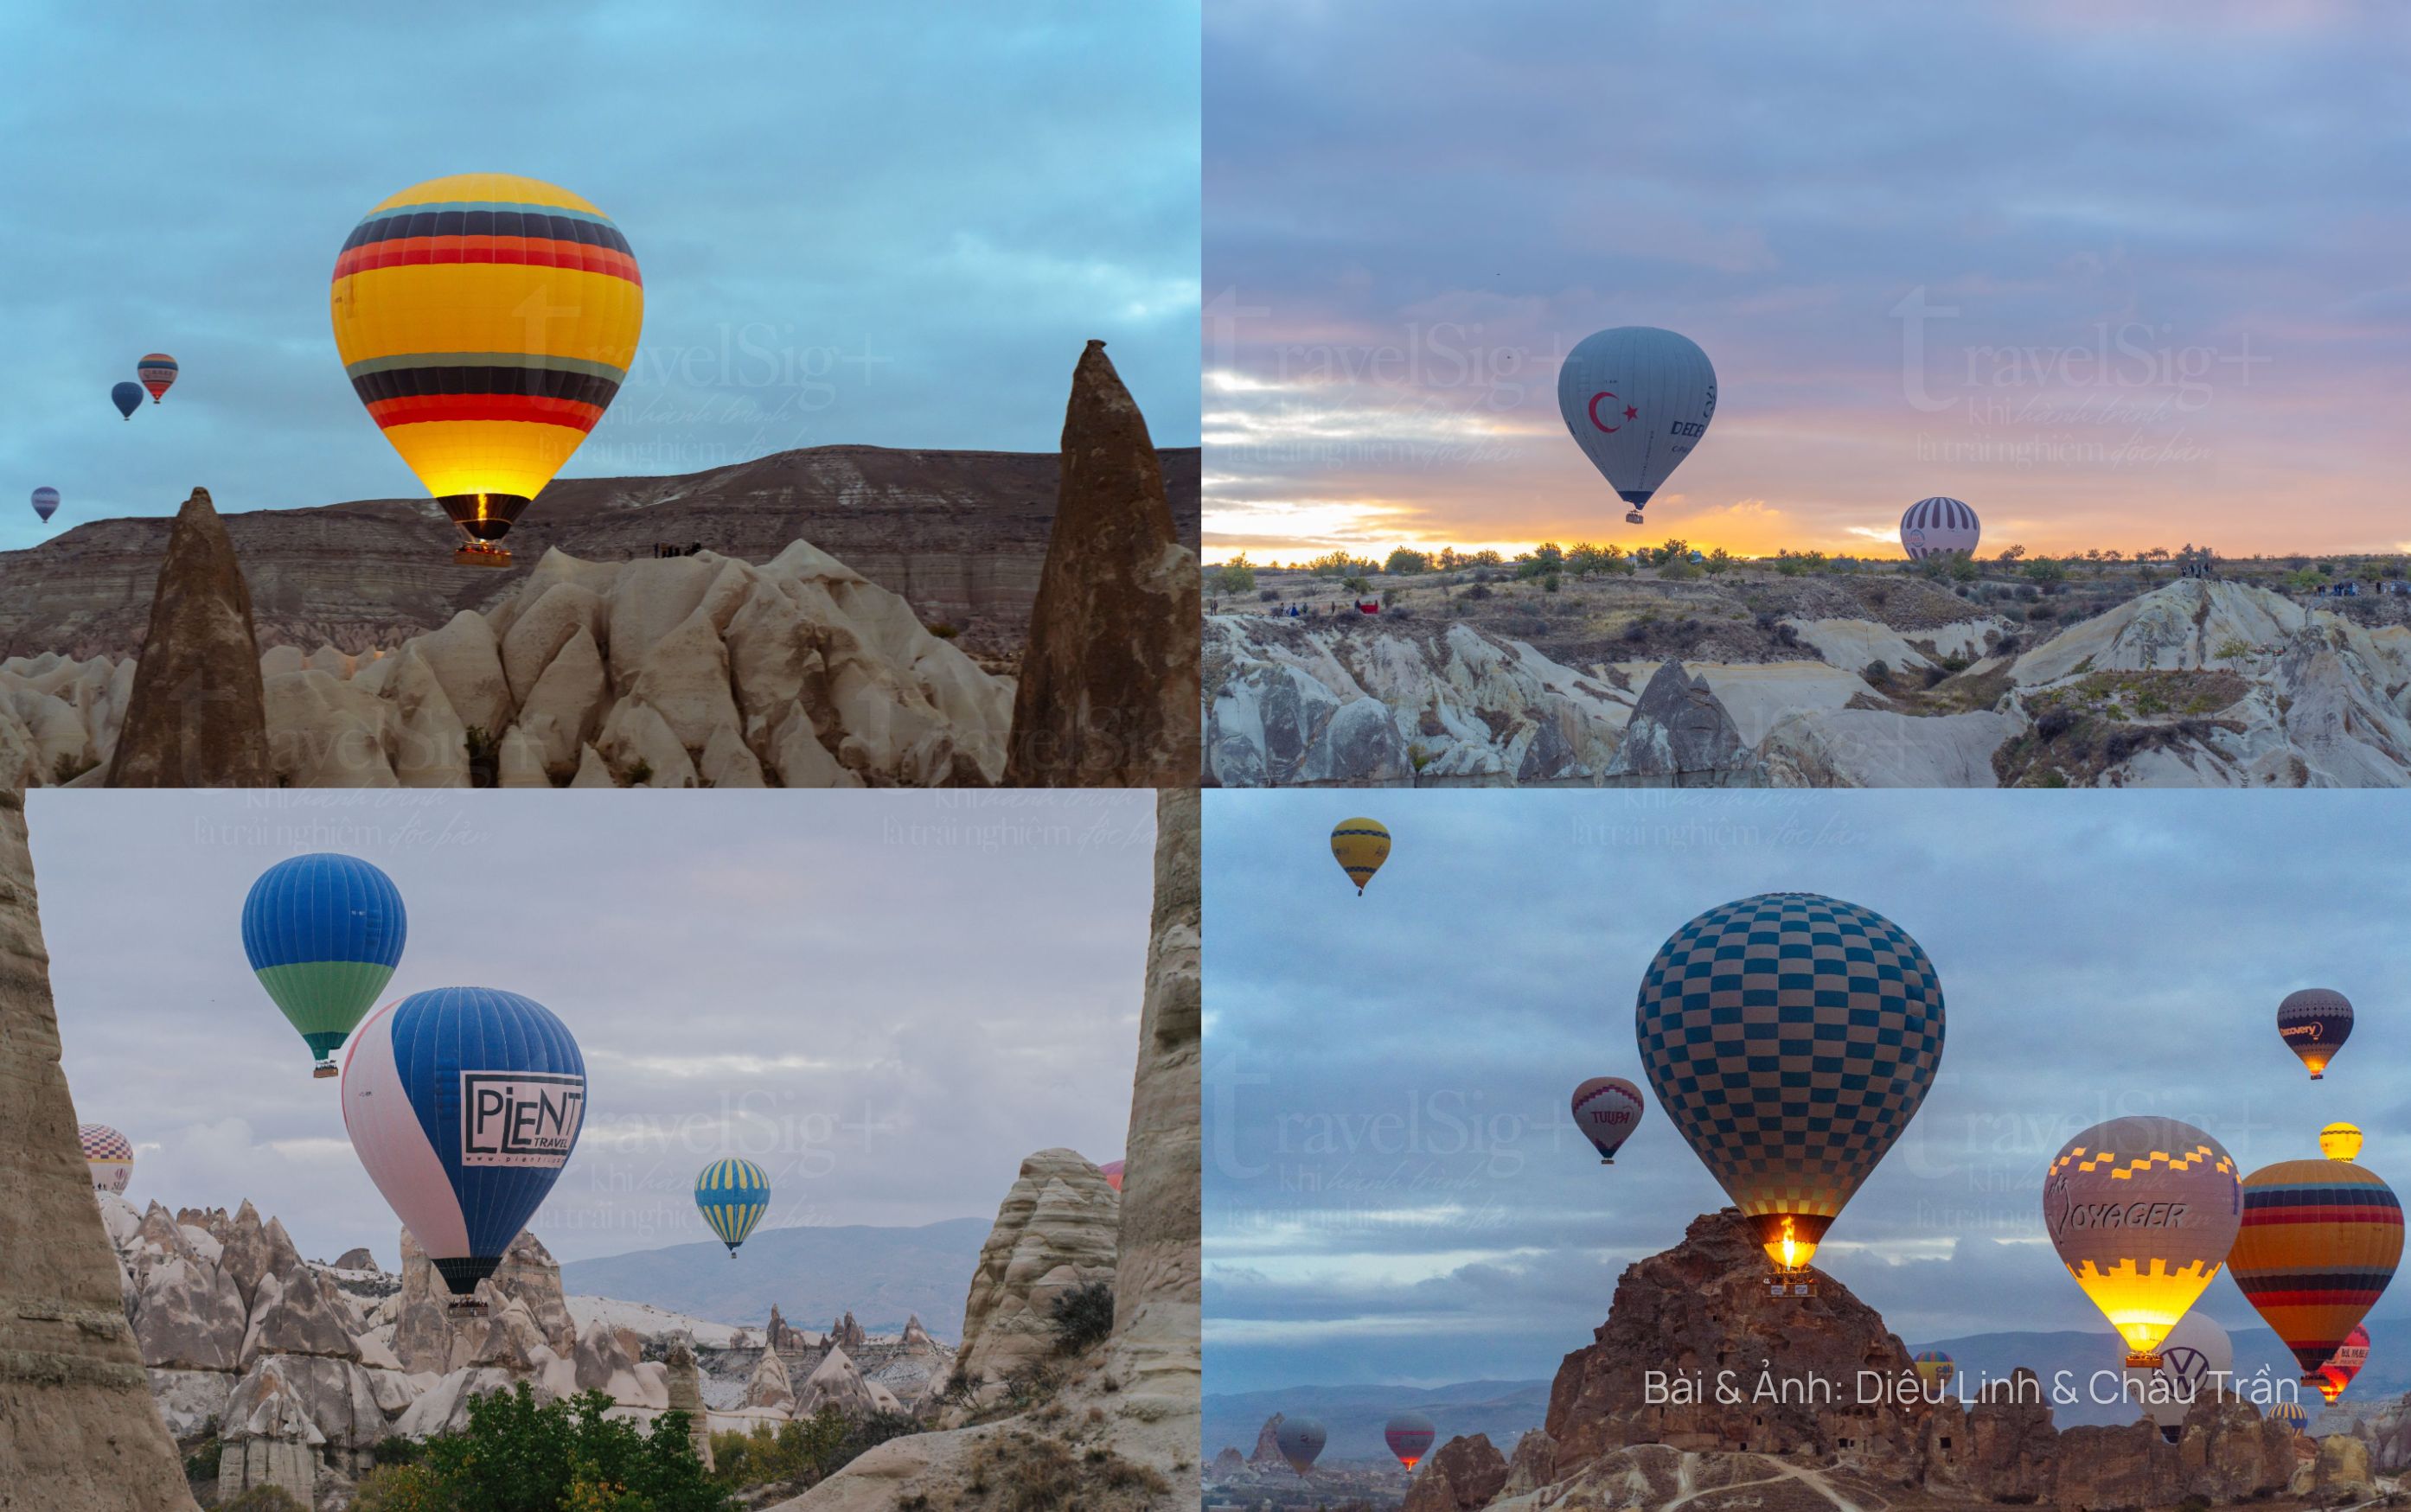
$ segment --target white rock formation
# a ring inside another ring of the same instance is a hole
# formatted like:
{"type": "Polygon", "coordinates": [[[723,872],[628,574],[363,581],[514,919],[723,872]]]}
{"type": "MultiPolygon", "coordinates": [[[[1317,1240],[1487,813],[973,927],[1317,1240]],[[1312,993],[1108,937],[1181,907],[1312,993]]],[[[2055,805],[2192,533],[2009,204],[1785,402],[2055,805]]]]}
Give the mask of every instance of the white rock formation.
{"type": "Polygon", "coordinates": [[[1028,1156],[1003,1201],[971,1283],[957,1366],[967,1377],[984,1379],[992,1388],[1011,1373],[1045,1359],[1055,1351],[1053,1304],[1074,1287],[1111,1281],[1117,1260],[1120,1199],[1097,1167],[1074,1150],[1055,1148],[1028,1156]]]}

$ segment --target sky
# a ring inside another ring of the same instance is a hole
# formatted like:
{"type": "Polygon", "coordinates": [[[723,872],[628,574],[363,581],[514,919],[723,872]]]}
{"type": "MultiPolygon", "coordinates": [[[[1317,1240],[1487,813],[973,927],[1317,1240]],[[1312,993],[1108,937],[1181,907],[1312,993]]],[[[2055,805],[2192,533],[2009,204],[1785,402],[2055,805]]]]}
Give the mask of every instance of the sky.
{"type": "MultiPolygon", "coordinates": [[[[1515,792],[1423,790],[1355,794],[1208,792],[1205,797],[1205,1389],[1544,1379],[1603,1322],[1623,1267],[1678,1243],[1688,1222],[1729,1200],[1655,1101],[1612,1169],[1601,1165],[1568,1118],[1571,1088],[1594,1074],[1644,1080],[1633,1034],[1633,996],[1659,945],[1701,911],[1760,892],[1811,890],[1874,909],[1915,938],[1936,968],[1946,1002],[1947,1040],[1933,1093],[1821,1243],[1816,1260],[1911,1343],[2003,1330],[2109,1330],[2050,1249],[2039,1216],[2043,1170],[2069,1137],[2110,1116],[2176,1116],[2212,1132],[2245,1169],[2316,1155],[2319,1127],[2347,1118],[2368,1133],[2360,1162],[2382,1175],[2411,1170],[2411,1094],[2400,1073],[2409,1039],[2393,998],[2411,882],[2388,800],[2366,793],[1515,792]],[[2314,984],[2342,991],[2359,1006],[2355,1031],[2321,1083],[2312,1083],[2273,1026],[2279,999],[2314,984]],[[1360,814],[1387,824],[1395,850],[1360,899],[1327,853],[1329,828],[1360,814]]],[[[2232,1330],[2258,1320],[2223,1277],[2199,1305],[2232,1330]]]]}
{"type": "Polygon", "coordinates": [[[1883,0],[1692,4],[1545,0],[1483,7],[1478,23],[1446,0],[1226,0],[1206,17],[1206,541],[1208,560],[1296,561],[1336,547],[1378,558],[1398,544],[1520,549],[1541,539],[1647,545],[1673,536],[1757,555],[1788,546],[1896,556],[1901,512],[1936,493],[1975,505],[1987,544],[2050,553],[2211,544],[2227,554],[2407,549],[2400,481],[2411,458],[2395,399],[2411,358],[2411,120],[2376,105],[2411,92],[2411,31],[2383,0],[2156,0],[1978,7],[1883,0]],[[1558,419],[1554,381],[1561,354],[1593,329],[1664,326],[1695,339],[1717,369],[1719,401],[1705,437],[1634,527],[1558,419]]]}
{"type": "Polygon", "coordinates": [[[246,1199],[285,1224],[303,1256],[329,1259],[357,1244],[399,1266],[399,1226],[347,1141],[335,1081],[312,1078],[309,1052],[252,975],[238,927],[245,894],[260,872],[291,854],[339,849],[386,869],[404,897],[409,938],[384,1001],[434,986],[490,985],[531,996],[559,1014],[581,1045],[590,1084],[580,1144],[530,1228],[563,1261],[709,1239],[691,1199],[695,1173],[728,1154],[763,1165],[775,1193],[761,1225],[915,1225],[995,1214],[1027,1154],[1066,1145],[1101,1163],[1119,1157],[1127,1133],[1149,918],[1154,817],[1150,794],[969,795],[921,792],[639,794],[118,792],[104,802],[45,789],[28,796],[28,822],[67,1079],[80,1120],[113,1125],[136,1142],[129,1201],[233,1209],[246,1199]]]}
{"type": "Polygon", "coordinates": [[[452,0],[379,11],[285,2],[226,12],[7,6],[0,20],[0,216],[16,230],[0,252],[0,319],[12,356],[0,371],[0,549],[28,546],[82,520],[170,512],[199,484],[223,511],[424,495],[345,381],[329,327],[329,279],[343,240],[370,208],[406,186],[452,172],[511,171],[564,186],[601,208],[628,238],[645,277],[645,328],[630,381],[563,475],[675,474],[814,444],[1054,451],[1083,343],[1101,337],[1162,446],[1197,444],[1199,30],[1195,0],[1138,7],[1075,4],[810,6],[736,0],[700,22],[689,8],[629,3],[497,6],[452,0]],[[108,394],[153,349],[175,356],[183,371],[164,403],[122,422],[108,394]],[[34,487],[56,486],[66,502],[46,529],[24,503],[34,487]]]}

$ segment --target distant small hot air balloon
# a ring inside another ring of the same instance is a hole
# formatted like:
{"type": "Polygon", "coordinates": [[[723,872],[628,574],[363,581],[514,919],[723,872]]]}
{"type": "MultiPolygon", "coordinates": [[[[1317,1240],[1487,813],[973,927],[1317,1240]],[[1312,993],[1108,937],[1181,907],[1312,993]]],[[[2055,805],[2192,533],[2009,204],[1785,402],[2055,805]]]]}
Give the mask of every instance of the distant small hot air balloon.
{"type": "Polygon", "coordinates": [[[144,391],[140,385],[132,382],[121,382],[112,386],[110,396],[112,403],[118,408],[123,417],[130,420],[131,414],[143,401],[144,391]]]}
{"type": "Polygon", "coordinates": [[[1930,1390],[1938,1387],[1947,1387],[1956,1370],[1955,1359],[1947,1353],[1936,1349],[1918,1352],[1912,1359],[1912,1365],[1919,1378],[1930,1390]]]}
{"type": "Polygon", "coordinates": [[[345,1130],[373,1182],[427,1254],[451,1295],[465,1301],[498,1267],[507,1247],[540,1206],[577,1145],[585,1110],[586,1080],[581,1052],[567,1027],[546,1007],[519,995],[477,986],[422,991],[376,1010],[351,1039],[343,1062],[342,1095],[345,1130]]]}
{"type": "Polygon", "coordinates": [[[2069,1273],[2127,1343],[2129,1366],[2151,1368],[2162,1363],[2157,1346],[2214,1278],[2235,1241],[2242,1214],[2242,1191],[2233,1161],[2216,1141],[2199,1129],[2170,1117],[2124,1117],[2088,1128],[2068,1142],[2047,1170],[2043,1198],[2046,1229],[2069,1273]]]}
{"type": "Polygon", "coordinates": [[[353,856],[314,852],[281,862],[257,878],[244,902],[241,927],[246,954],[264,989],[305,1040],[314,1057],[314,1076],[335,1077],[334,1053],[391,979],[406,940],[406,916],[399,891],[382,870],[353,856]]]}
{"type": "Polygon", "coordinates": [[[143,356],[138,364],[138,378],[155,404],[175,381],[179,371],[178,365],[173,357],[162,353],[153,352],[143,356]]]}
{"type": "Polygon", "coordinates": [[[1642,1062],[1658,1105],[1741,1210],[1776,1270],[1775,1284],[1793,1296],[1808,1292],[1807,1269],[1822,1235],[1908,1124],[1932,1085],[1944,1044],[1944,999],[1935,968],[1917,943],[1890,920],[1859,906],[1811,893],[1758,895],[1720,906],[1688,922],[1662,945],[1644,974],[1635,1008],[1642,1062]]]}
{"type": "Polygon", "coordinates": [[[2279,1005],[2276,1015],[2277,1026],[2284,1040],[2308,1069],[2312,1080],[2320,1080],[2330,1060],[2349,1037],[2355,1017],[2351,1004],[2342,994],[2323,988],[2310,988],[2289,994],[2279,1005]]]}
{"type": "Polygon", "coordinates": [[[731,1258],[759,1221],[769,1202],[770,1189],[767,1175],[760,1167],[743,1159],[728,1158],[714,1162],[698,1176],[694,1193],[695,1202],[710,1228],[726,1246],[731,1258]]]}
{"type": "Polygon", "coordinates": [[[2325,1401],[2331,1403],[2338,1400],[2365,1364],[2369,1357],[2371,1341],[2364,1326],[2356,1325],[2343,1345],[2319,1370],[2319,1388],[2325,1401]]]}
{"type": "Polygon", "coordinates": [[[1342,820],[1333,830],[1330,842],[1333,855],[1362,894],[1366,885],[1385,862],[1391,848],[1391,835],[1380,822],[1364,817],[1342,820]]]}
{"type": "Polygon", "coordinates": [[[1573,1091],[1571,1102],[1572,1117],[1579,1129],[1599,1152],[1602,1164],[1613,1164],[1615,1153],[1637,1127],[1646,1105],[1637,1085],[1623,1078],[1606,1077],[1587,1079],[1573,1091]]]}
{"type": "Polygon", "coordinates": [[[136,1152],[125,1135],[110,1126],[99,1124],[79,1124],[79,1138],[82,1155],[86,1160],[92,1184],[96,1190],[122,1195],[129,1181],[136,1152]]]}
{"type": "Polygon", "coordinates": [[[31,501],[33,509],[43,522],[47,523],[59,507],[61,497],[58,490],[54,487],[45,486],[33,489],[31,501]]]}
{"type": "Polygon", "coordinates": [[[2286,1424],[2292,1432],[2298,1435],[2303,1432],[2309,1415],[2299,1402],[2282,1402],[2271,1409],[2268,1416],[2272,1420],[2286,1424]]]}
{"type": "Polygon", "coordinates": [[[1904,548],[1912,560],[1922,560],[1931,556],[1956,555],[1972,556],[1980,540],[1980,526],[1975,512],[1961,501],[1938,496],[1919,501],[1905,512],[1898,530],[1904,548]]]}
{"type": "Polygon", "coordinates": [[[2363,1132],[2352,1123],[2339,1121],[2324,1127],[2319,1133],[2319,1142],[2322,1153],[2328,1158],[2347,1161],[2356,1160],[2363,1142],[2363,1132]]]}
{"type": "Polygon", "coordinates": [[[1100,1170],[1110,1186],[1118,1192],[1123,1190],[1123,1178],[1125,1164],[1124,1160],[1115,1160],[1101,1167],[1100,1170]]]}
{"type": "Polygon", "coordinates": [[[2377,1175],[2349,1161],[2331,1159],[2282,1161],[2254,1171],[2243,1183],[2243,1218],[2228,1260],[2239,1289],[2296,1357],[2304,1385],[2319,1385],[2319,1371],[2341,1348],[2389,1284],[2403,1253],[2403,1214],[2394,1193],[2377,1175]]]}
{"type": "Polygon", "coordinates": [[[1417,1412],[1406,1411],[1389,1418],[1384,1429],[1384,1438],[1386,1445],[1406,1469],[1411,1472],[1428,1451],[1436,1434],[1436,1428],[1430,1418],[1417,1412]]]}
{"type": "Polygon", "coordinates": [[[1717,405],[1716,375],[1708,357],[1695,342],[1676,332],[1650,327],[1621,327],[1595,332],[1576,343],[1559,367],[1558,394],[1561,414],[1578,446],[1629,506],[1627,521],[1641,524],[1643,508],[1704,434],[1717,405]]]}
{"type": "Polygon", "coordinates": [[[2226,1388],[2232,1375],[2234,1356],[2231,1338],[2220,1324],[2199,1312],[2187,1312],[2159,1345],[2160,1364],[2153,1367],[2129,1367],[2123,1373],[2127,1399],[2138,1404],[2170,1442],[2178,1441],[2185,1419],[2195,1403],[2226,1388]]]}
{"type": "Polygon", "coordinates": [[[1284,1418],[1276,1433],[1276,1447],[1283,1459],[1297,1475],[1304,1477],[1322,1451],[1327,1439],[1324,1426],[1315,1419],[1284,1418]]]}

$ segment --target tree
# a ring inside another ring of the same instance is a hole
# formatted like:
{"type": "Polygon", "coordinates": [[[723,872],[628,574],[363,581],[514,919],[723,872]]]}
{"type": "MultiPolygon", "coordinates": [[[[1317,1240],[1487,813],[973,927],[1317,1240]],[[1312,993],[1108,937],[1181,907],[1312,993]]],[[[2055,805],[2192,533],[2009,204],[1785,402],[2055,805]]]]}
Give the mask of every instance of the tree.
{"type": "Polygon", "coordinates": [[[2020,545],[2012,545],[2001,549],[1996,560],[2003,565],[2012,565],[2023,560],[2026,555],[2026,548],[2020,545]]]}
{"type": "Polygon", "coordinates": [[[2068,574],[2065,564],[2048,558],[2038,558],[2025,563],[2022,569],[2022,574],[2027,580],[2038,584],[2056,584],[2066,581],[2068,574]]]}
{"type": "Polygon", "coordinates": [[[1561,572],[1565,564],[1565,552],[1555,542],[1543,542],[1530,552],[1519,555],[1515,560],[1517,568],[1516,576],[1520,579],[1540,577],[1561,572]]]}
{"type": "Polygon", "coordinates": [[[1255,590],[1255,569],[1245,553],[1240,553],[1220,565],[1218,586],[1220,591],[1234,594],[1242,594],[1255,590]]]}
{"type": "Polygon", "coordinates": [[[606,1509],[609,1512],[734,1512],[735,1500],[709,1479],[689,1440],[689,1415],[672,1410],[657,1417],[649,1435],[633,1424],[606,1417],[615,1404],[605,1392],[591,1391],[539,1406],[526,1382],[507,1390],[472,1398],[466,1431],[430,1438],[417,1463],[388,1468],[390,1507],[476,1507],[482,1512],[556,1512],[563,1507],[606,1509]],[[426,1490],[421,1504],[401,1499],[404,1491],[426,1490]]]}
{"type": "Polygon", "coordinates": [[[1433,568],[1431,559],[1425,554],[1401,545],[1393,549],[1383,563],[1382,570],[1386,574],[1405,575],[1425,574],[1433,568]]]}
{"type": "Polygon", "coordinates": [[[1721,574],[1738,564],[1726,548],[1719,546],[1709,553],[1704,563],[1707,572],[1712,574],[1721,574]]]}

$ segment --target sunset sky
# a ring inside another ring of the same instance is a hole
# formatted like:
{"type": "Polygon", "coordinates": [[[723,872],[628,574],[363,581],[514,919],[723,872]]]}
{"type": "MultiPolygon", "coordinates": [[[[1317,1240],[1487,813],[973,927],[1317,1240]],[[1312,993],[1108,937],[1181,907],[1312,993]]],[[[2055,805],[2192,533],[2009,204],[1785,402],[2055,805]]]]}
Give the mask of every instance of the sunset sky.
{"type": "Polygon", "coordinates": [[[1296,560],[1337,546],[1379,557],[1391,546],[1688,540],[1758,554],[1782,546],[1893,555],[1903,508],[1937,492],[1967,500],[1984,519],[1984,554],[2014,542],[2038,553],[2209,543],[2226,554],[2405,549],[2402,483],[2411,460],[2398,392],[2411,365],[2411,123],[2375,105],[2411,91],[2411,33],[2383,7],[2337,3],[1850,7],[1845,25],[1809,7],[1551,3],[1484,8],[1479,25],[1439,0],[1299,7],[1278,0],[1229,0],[1206,14],[1205,528],[1208,560],[1296,560]],[[1708,435],[1634,527],[1559,422],[1553,385],[1560,354],[1594,328],[1662,325],[1697,340],[1717,366],[1720,400],[1708,435]]]}

